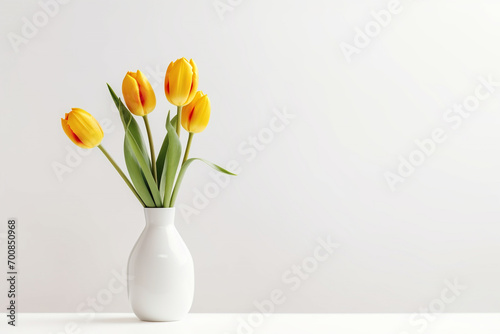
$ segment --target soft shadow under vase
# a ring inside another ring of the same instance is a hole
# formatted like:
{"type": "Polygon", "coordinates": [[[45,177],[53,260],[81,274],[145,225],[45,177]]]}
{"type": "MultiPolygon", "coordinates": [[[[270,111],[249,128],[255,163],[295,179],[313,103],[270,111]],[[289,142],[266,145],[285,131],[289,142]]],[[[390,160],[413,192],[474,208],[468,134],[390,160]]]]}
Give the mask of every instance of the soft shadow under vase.
{"type": "Polygon", "coordinates": [[[194,292],[194,269],[192,257],[186,245],[174,225],[175,208],[145,208],[146,225],[131,253],[128,264],[128,295],[133,311],[140,320],[147,321],[175,321],[184,318],[188,313],[192,304],[194,292]]]}

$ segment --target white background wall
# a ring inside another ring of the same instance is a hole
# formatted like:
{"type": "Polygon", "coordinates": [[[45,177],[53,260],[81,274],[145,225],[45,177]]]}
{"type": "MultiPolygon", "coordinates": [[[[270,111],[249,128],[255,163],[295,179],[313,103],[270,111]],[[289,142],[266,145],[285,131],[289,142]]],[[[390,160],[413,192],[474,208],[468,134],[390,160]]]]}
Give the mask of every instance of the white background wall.
{"type": "MultiPolygon", "coordinates": [[[[142,208],[98,150],[70,161],[70,171],[58,178],[52,166],[64,163],[76,149],[61,130],[60,118],[73,107],[85,108],[110,129],[102,142],[122,165],[123,129],[105,85],[107,81],[119,92],[125,71],[141,69],[154,84],[159,104],[151,115],[157,148],[161,143],[168,104],[163,94],[162,79],[169,62],[183,56],[194,59],[199,66],[200,88],[212,98],[212,115],[208,130],[196,136],[191,153],[224,165],[235,159],[241,172],[204,204],[199,195],[212,180],[208,167],[195,163],[187,173],[177,204],[193,208],[195,197],[204,207],[190,217],[177,211],[178,227],[195,259],[197,281],[193,312],[250,312],[275,289],[283,290],[287,300],[276,308],[280,312],[419,312],[419,307],[428,307],[446,287],[446,280],[465,286],[454,301],[446,304],[445,311],[466,312],[500,312],[500,85],[466,118],[446,111],[456,104],[473,103],[480,76],[500,82],[500,5],[495,1],[402,1],[394,8],[390,1],[231,1],[230,9],[219,15],[212,1],[74,1],[58,6],[58,12],[44,23],[39,1],[1,1],[0,20],[1,75],[0,162],[1,237],[5,237],[7,217],[17,217],[20,225],[20,310],[26,312],[73,312],[96,297],[99,311],[130,311],[126,295],[112,277],[125,268],[128,255],[144,224],[142,208]],[[422,158],[414,141],[428,139],[437,128],[442,140],[415,170],[392,190],[384,177],[385,172],[397,173],[399,159],[422,158]],[[340,245],[335,252],[296,287],[289,269],[312,256],[320,238],[329,237],[340,245]],[[340,49],[343,42],[354,45],[357,27],[377,29],[371,12],[389,8],[398,12],[365,47],[359,38],[358,49],[349,62],[340,49]],[[254,154],[248,152],[252,136],[265,136],[276,110],[294,115],[286,126],[254,154]],[[32,23],[34,14],[43,25],[16,49],[9,40],[9,32],[21,36],[25,18],[32,23]],[[119,291],[108,298],[109,283],[119,291]]],[[[0,259],[4,271],[6,241],[2,239],[0,259]]]]}

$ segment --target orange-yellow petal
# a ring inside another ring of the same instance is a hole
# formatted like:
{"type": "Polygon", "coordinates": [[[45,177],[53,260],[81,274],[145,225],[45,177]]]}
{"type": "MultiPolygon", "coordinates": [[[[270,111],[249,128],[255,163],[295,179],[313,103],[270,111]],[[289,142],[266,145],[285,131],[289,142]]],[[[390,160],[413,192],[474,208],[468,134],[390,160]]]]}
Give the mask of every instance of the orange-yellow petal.
{"type": "Polygon", "coordinates": [[[193,70],[193,74],[191,87],[191,91],[186,102],[186,104],[190,103],[194,98],[197,92],[198,86],[198,70],[196,65],[194,61],[191,58],[190,63],[192,66],[193,70]]]}
{"type": "Polygon", "coordinates": [[[139,87],[140,98],[144,113],[146,115],[153,111],[156,106],[156,99],[154,91],[150,83],[139,69],[136,74],[135,78],[139,87]]]}
{"type": "Polygon", "coordinates": [[[183,107],[181,115],[181,123],[184,129],[189,132],[196,133],[202,132],[207,126],[209,121],[211,108],[209,99],[207,95],[200,91],[198,91],[193,99],[190,104],[183,107]]]}
{"type": "Polygon", "coordinates": [[[86,147],[75,134],[70,128],[68,124],[67,119],[68,114],[66,112],[66,116],[65,119],[61,119],[62,128],[70,140],[79,147],[86,148],[86,147]]]}
{"type": "Polygon", "coordinates": [[[210,117],[210,100],[206,96],[198,101],[193,112],[193,116],[191,120],[190,132],[197,133],[202,132],[207,127],[210,117]]]}
{"type": "Polygon", "coordinates": [[[74,134],[80,141],[85,148],[91,148],[99,145],[103,138],[103,131],[101,127],[95,118],[90,114],[84,110],[77,108],[73,108],[71,112],[69,113],[67,123],[69,127],[74,134]]]}
{"type": "Polygon", "coordinates": [[[165,79],[165,93],[169,102],[177,106],[183,106],[189,104],[194,97],[198,84],[198,74],[196,65],[192,59],[188,62],[186,58],[180,58],[169,65],[165,79]]]}
{"type": "Polygon", "coordinates": [[[122,92],[124,99],[126,105],[130,112],[138,116],[143,116],[145,115],[142,104],[140,94],[139,85],[136,79],[135,80],[136,75],[132,72],[128,72],[124,79],[122,83],[122,92]]]}

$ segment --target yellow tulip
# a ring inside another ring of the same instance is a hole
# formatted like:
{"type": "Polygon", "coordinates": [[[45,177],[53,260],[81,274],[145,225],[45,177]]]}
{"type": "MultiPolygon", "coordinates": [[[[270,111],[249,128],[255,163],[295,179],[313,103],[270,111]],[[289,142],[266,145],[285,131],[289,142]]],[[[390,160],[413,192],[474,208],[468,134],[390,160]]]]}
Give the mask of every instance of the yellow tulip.
{"type": "Polygon", "coordinates": [[[132,72],[128,72],[123,80],[122,89],[123,96],[126,104],[131,113],[138,116],[144,116],[153,111],[156,105],[156,98],[151,85],[142,72],[138,70],[136,73],[132,72]]]}
{"type": "Polygon", "coordinates": [[[173,62],[171,62],[167,70],[165,78],[165,93],[169,102],[179,107],[189,104],[193,99],[197,91],[198,85],[198,72],[196,64],[192,59],[188,62],[186,58],[181,58],[173,62]]]}
{"type": "Polygon", "coordinates": [[[208,96],[201,91],[198,91],[195,96],[193,100],[187,105],[183,107],[181,117],[181,123],[184,129],[191,133],[198,133],[203,131],[207,126],[209,121],[211,108],[210,103],[208,96]]]}
{"type": "Polygon", "coordinates": [[[63,129],[66,134],[74,143],[80,147],[89,149],[98,146],[101,142],[104,136],[102,128],[94,117],[83,109],[73,108],[71,112],[65,114],[65,118],[61,120],[63,129]]]}

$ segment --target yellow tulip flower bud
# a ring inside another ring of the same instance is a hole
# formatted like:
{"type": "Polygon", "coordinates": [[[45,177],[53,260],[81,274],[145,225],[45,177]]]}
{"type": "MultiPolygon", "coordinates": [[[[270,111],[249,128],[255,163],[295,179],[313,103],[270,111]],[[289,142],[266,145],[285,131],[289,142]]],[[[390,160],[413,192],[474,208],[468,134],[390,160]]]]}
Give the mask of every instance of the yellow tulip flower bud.
{"type": "Polygon", "coordinates": [[[125,103],[132,114],[139,116],[144,116],[153,111],[156,105],[156,97],[151,85],[142,72],[138,70],[136,73],[132,72],[128,72],[123,80],[122,87],[122,91],[125,103]]]}
{"type": "Polygon", "coordinates": [[[101,142],[104,136],[102,128],[94,117],[83,109],[73,108],[71,112],[65,114],[65,118],[61,120],[63,129],[67,136],[78,146],[84,148],[92,148],[98,146],[101,142]]]}
{"type": "Polygon", "coordinates": [[[198,85],[198,72],[196,64],[192,59],[188,62],[186,58],[181,58],[173,62],[171,62],[167,70],[165,78],[165,93],[169,102],[179,107],[189,104],[193,99],[197,91],[198,85]]]}
{"type": "Polygon", "coordinates": [[[183,107],[181,117],[181,123],[184,129],[191,133],[198,133],[203,131],[207,126],[209,121],[211,108],[210,101],[207,95],[202,92],[203,91],[198,91],[195,96],[193,100],[187,105],[183,107]]]}

